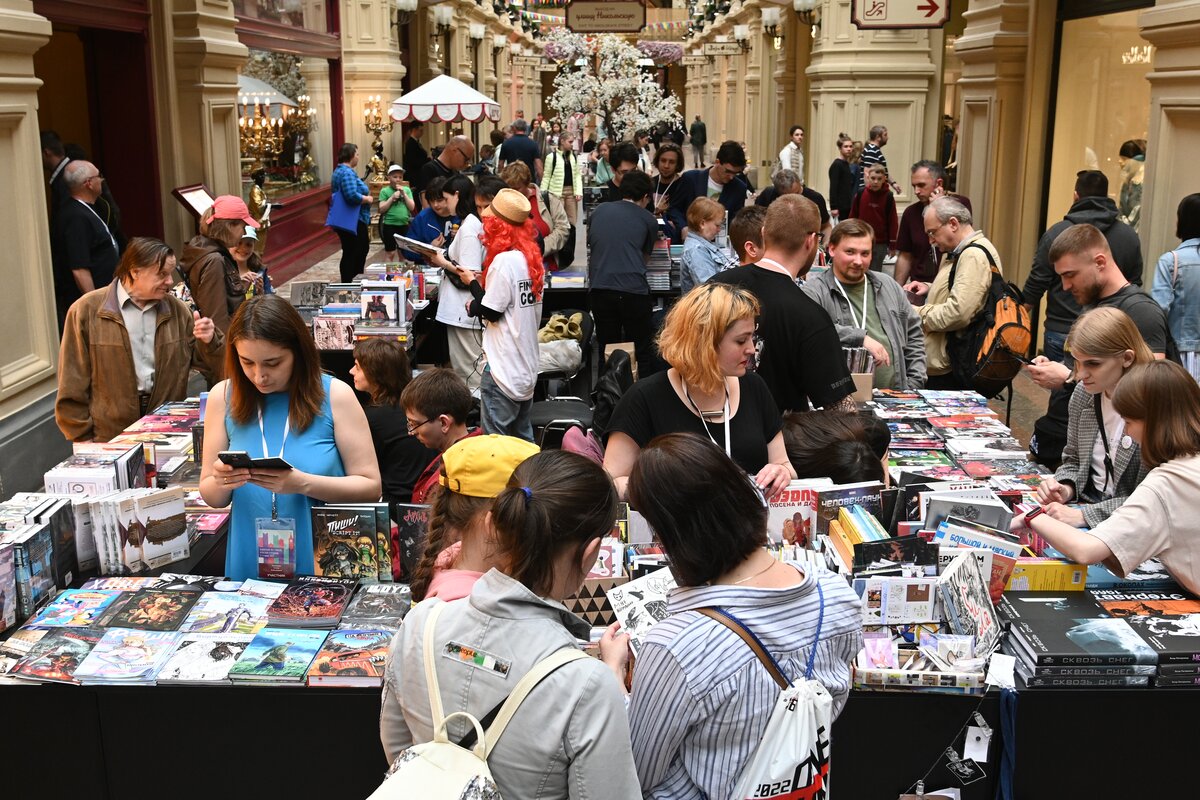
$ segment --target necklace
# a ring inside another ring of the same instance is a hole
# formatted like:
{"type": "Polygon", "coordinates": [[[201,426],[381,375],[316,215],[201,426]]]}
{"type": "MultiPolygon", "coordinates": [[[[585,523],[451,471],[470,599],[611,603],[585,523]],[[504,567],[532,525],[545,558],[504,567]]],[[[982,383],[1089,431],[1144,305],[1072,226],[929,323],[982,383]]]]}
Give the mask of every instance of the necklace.
{"type": "Polygon", "coordinates": [[[739,585],[762,575],[776,564],[775,560],[772,558],[771,562],[763,569],[747,577],[733,582],[731,585],[739,585]]]}

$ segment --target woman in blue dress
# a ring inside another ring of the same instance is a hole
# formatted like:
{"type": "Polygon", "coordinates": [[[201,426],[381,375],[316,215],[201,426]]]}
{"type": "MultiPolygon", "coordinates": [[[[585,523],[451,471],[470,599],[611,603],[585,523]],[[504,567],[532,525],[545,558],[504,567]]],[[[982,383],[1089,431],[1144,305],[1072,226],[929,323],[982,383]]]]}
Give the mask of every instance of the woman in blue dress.
{"type": "Polygon", "coordinates": [[[262,519],[270,529],[293,522],[296,574],[313,574],[311,507],[324,503],[376,502],[381,494],[380,473],[366,416],[350,386],[321,372],[319,358],[313,339],[295,308],[277,295],[262,295],[247,301],[240,307],[227,332],[226,380],[213,387],[207,403],[200,491],[206,503],[216,508],[232,505],[225,573],[234,580],[259,576],[257,534],[262,519]],[[236,468],[219,460],[221,451],[245,451],[251,458],[282,457],[293,469],[236,468]]]}

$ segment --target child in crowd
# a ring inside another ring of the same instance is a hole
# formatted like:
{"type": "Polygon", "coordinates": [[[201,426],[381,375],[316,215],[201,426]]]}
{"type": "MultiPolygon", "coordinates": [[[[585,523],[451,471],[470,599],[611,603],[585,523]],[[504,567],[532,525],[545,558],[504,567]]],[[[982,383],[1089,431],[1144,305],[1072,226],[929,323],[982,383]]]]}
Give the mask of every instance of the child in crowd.
{"type": "MultiPolygon", "coordinates": [[[[424,195],[428,206],[420,211],[410,222],[407,236],[415,240],[431,244],[443,248],[452,236],[455,228],[461,221],[454,215],[444,194],[445,179],[435,178],[427,185],[424,195]]],[[[425,259],[414,252],[404,250],[404,257],[418,264],[426,264],[425,259]]]]}
{"type": "Polygon", "coordinates": [[[867,168],[866,186],[855,195],[851,206],[850,217],[860,219],[868,223],[876,233],[870,270],[880,271],[885,255],[894,254],[898,232],[898,217],[894,196],[887,182],[887,170],[881,165],[876,164],[867,168]]]}
{"type": "Polygon", "coordinates": [[[257,229],[247,225],[238,246],[231,251],[231,255],[238,267],[240,281],[247,299],[260,294],[269,294],[274,292],[265,266],[262,260],[255,250],[258,240],[257,229]]]}
{"type": "Polygon", "coordinates": [[[398,164],[392,164],[387,171],[388,185],[382,188],[379,195],[380,224],[379,231],[385,252],[390,257],[396,253],[398,248],[394,235],[399,234],[407,236],[410,222],[417,208],[410,187],[404,182],[404,168],[398,164]]]}
{"type": "Polygon", "coordinates": [[[424,446],[438,454],[425,468],[413,486],[412,503],[426,503],[433,487],[437,485],[443,464],[443,454],[453,445],[466,438],[482,434],[479,428],[468,428],[467,420],[474,402],[466,382],[452,370],[443,367],[424,371],[404,387],[400,399],[407,421],[407,428],[424,446]]]}

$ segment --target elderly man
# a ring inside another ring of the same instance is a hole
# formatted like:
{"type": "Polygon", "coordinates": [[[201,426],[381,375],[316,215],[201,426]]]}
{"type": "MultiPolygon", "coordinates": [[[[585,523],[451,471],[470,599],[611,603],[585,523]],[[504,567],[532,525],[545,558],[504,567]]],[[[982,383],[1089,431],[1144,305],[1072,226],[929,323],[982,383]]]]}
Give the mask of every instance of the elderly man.
{"type": "Polygon", "coordinates": [[[475,146],[468,137],[460,135],[450,138],[438,156],[421,167],[413,184],[414,191],[421,191],[423,206],[429,205],[423,191],[434,178],[447,179],[468,168],[475,160],[475,146]]]}
{"type": "Polygon", "coordinates": [[[925,345],[920,318],[898,284],[883,273],[870,271],[875,235],[869,224],[858,219],[847,219],[834,228],[830,240],[832,267],[806,282],[803,289],[831,316],[843,347],[865,347],[875,359],[874,388],[912,390],[923,388],[926,380],[925,345]]]}
{"type": "Polygon", "coordinates": [[[969,389],[954,374],[948,351],[950,335],[969,326],[982,311],[991,283],[991,269],[1001,270],[1000,256],[994,245],[981,232],[974,229],[971,212],[957,199],[944,196],[934,199],[924,211],[924,227],[930,242],[946,255],[932,283],[913,281],[903,287],[918,297],[926,297],[926,304],[917,309],[925,332],[928,378],[926,386],[931,389],[969,389]]]}
{"type": "MultiPolygon", "coordinates": [[[[940,254],[936,252],[925,232],[923,214],[931,200],[945,194],[945,170],[937,161],[922,160],[913,164],[911,170],[911,183],[916,201],[905,209],[900,219],[896,243],[897,257],[895,276],[897,282],[902,285],[912,280],[931,282],[936,276],[940,254]]],[[[972,207],[968,198],[959,194],[951,194],[970,211],[972,207]]]]}
{"type": "Polygon", "coordinates": [[[103,178],[95,165],[88,161],[74,160],[67,163],[63,170],[67,190],[70,196],[58,209],[52,234],[53,251],[55,256],[54,273],[56,299],[61,323],[72,303],[98,286],[104,286],[111,282],[120,254],[116,237],[93,207],[100,195],[103,178]]]}
{"type": "Polygon", "coordinates": [[[107,441],[160,403],[185,399],[190,369],[201,370],[213,383],[223,376],[224,339],[209,318],[202,318],[169,293],[173,284],[176,260],[173,251],[159,240],[146,237],[133,238],[116,269],[116,280],[87,294],[70,306],[61,347],[58,392],[55,407],[56,421],[66,438],[73,441],[107,441]]]}
{"type": "Polygon", "coordinates": [[[832,228],[830,216],[825,198],[819,193],[804,184],[800,174],[789,168],[778,171],[772,178],[772,185],[759,193],[755,199],[755,206],[768,207],[779,197],[790,194],[799,194],[813,202],[818,208],[821,219],[821,232],[823,241],[827,241],[832,228]]]}

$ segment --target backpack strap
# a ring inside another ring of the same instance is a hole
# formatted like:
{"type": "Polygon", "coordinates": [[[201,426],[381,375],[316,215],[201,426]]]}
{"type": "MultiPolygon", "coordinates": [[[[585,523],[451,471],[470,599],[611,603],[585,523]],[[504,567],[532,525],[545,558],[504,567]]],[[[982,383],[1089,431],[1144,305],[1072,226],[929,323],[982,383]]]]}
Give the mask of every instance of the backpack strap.
{"type": "Polygon", "coordinates": [[[426,621],[423,646],[424,652],[424,665],[431,710],[432,723],[435,730],[441,725],[445,718],[436,671],[434,650],[435,646],[434,630],[437,620],[445,606],[446,602],[440,602],[435,604],[428,614],[426,621]]]}
{"type": "Polygon", "coordinates": [[[956,274],[958,261],[966,250],[974,248],[978,249],[984,253],[987,260],[993,273],[997,273],[998,269],[997,265],[990,251],[985,247],[977,242],[972,242],[965,247],[955,256],[948,281],[948,287],[952,290],[956,274]]]}
{"type": "Polygon", "coordinates": [[[527,696],[540,682],[557,669],[573,661],[590,658],[576,647],[565,647],[540,660],[517,684],[500,709],[495,721],[484,734],[487,752],[491,752],[502,735],[511,719],[527,696]]]}

